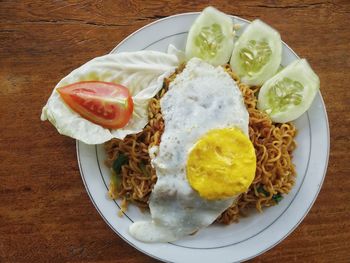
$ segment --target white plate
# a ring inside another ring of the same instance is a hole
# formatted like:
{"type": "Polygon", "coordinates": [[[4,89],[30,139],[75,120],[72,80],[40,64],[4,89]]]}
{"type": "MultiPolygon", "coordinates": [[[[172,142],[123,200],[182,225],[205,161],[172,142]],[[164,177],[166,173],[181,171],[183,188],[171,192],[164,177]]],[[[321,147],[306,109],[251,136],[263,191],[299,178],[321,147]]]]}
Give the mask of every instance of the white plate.
{"type": "MultiPolygon", "coordinates": [[[[142,214],[136,207],[130,207],[122,218],[116,216],[121,204],[108,199],[107,194],[109,182],[109,172],[104,163],[105,156],[103,146],[90,146],[77,141],[77,154],[81,175],[88,193],[97,210],[105,221],[118,235],[135,248],[152,257],[169,262],[238,262],[252,258],[270,249],[289,235],[298,225],[307,214],[315,200],[321,187],[326,171],[329,153],[329,127],[324,104],[320,93],[318,93],[310,109],[295,122],[298,130],[297,142],[298,146],[294,153],[294,162],[296,166],[298,176],[293,190],[276,206],[265,209],[262,214],[255,213],[246,218],[241,219],[239,223],[226,226],[216,224],[202,230],[195,235],[173,243],[157,244],[148,244],[140,242],[131,237],[128,232],[129,225],[133,222],[149,216],[148,214],[142,214]]],[[[111,53],[126,51],[151,50],[166,51],[169,44],[173,44],[178,48],[184,50],[188,30],[198,13],[186,13],[165,18],[150,24],[133,33],[119,44],[111,53]]],[[[299,57],[284,43],[282,65],[286,65],[299,57]]],[[[237,17],[231,17],[236,21],[245,25],[250,22],[237,17]]]]}

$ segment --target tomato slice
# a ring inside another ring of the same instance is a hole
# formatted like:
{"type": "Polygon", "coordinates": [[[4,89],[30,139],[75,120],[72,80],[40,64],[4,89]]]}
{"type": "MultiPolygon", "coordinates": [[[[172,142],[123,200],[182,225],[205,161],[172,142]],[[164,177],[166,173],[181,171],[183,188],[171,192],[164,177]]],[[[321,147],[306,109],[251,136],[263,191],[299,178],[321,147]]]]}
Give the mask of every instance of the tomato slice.
{"type": "Polygon", "coordinates": [[[63,87],[57,88],[57,90],[61,97],[68,106],[84,118],[94,123],[110,129],[115,129],[124,127],[130,120],[133,110],[133,101],[128,89],[121,85],[109,82],[93,81],[84,81],[71,84],[63,87]]]}

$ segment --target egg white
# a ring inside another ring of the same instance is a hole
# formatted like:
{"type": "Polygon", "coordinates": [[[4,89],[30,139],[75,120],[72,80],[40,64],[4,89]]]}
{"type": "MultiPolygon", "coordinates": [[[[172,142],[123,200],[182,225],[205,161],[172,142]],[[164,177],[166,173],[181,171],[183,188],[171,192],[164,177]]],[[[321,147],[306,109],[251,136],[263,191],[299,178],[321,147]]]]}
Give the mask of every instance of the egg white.
{"type": "Polygon", "coordinates": [[[149,204],[152,220],[135,222],[129,229],[132,236],[143,242],[170,242],[191,234],[209,225],[225,210],[231,205],[235,197],[224,200],[203,200],[196,191],[192,189],[186,178],[186,164],[189,151],[198,140],[211,129],[231,127],[239,127],[248,137],[248,128],[249,116],[243,101],[242,95],[237,85],[222,67],[214,67],[199,59],[193,58],[187,64],[185,68],[170,85],[169,90],[161,100],[161,109],[165,124],[165,129],[157,152],[152,148],[151,159],[158,178],[151,195],[149,204]]]}

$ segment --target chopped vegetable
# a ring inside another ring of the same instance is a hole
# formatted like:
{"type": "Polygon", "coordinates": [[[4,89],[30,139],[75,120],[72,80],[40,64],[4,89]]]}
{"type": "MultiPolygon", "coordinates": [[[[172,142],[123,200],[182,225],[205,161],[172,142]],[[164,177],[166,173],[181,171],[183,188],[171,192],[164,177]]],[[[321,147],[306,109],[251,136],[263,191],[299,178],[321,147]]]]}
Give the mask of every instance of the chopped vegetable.
{"type": "Polygon", "coordinates": [[[275,194],[272,196],[272,198],[276,203],[277,205],[283,198],[283,196],[279,193],[275,194]]]}
{"type": "Polygon", "coordinates": [[[310,106],[320,86],[320,81],[318,77],[311,68],[305,59],[301,59],[292,63],[282,70],[272,78],[265,83],[260,90],[258,98],[258,109],[266,112],[274,122],[283,123],[294,120],[301,116],[310,106]]]}
{"type": "Polygon", "coordinates": [[[118,197],[116,196],[120,190],[121,182],[121,178],[119,174],[116,174],[114,170],[113,169],[111,173],[110,190],[110,196],[114,199],[118,197]]]}
{"type": "Polygon", "coordinates": [[[123,154],[119,154],[117,158],[114,162],[112,167],[114,171],[117,175],[120,174],[121,170],[121,168],[124,164],[128,163],[128,158],[127,156],[123,154]]]}
{"type": "Polygon", "coordinates": [[[257,192],[264,194],[264,196],[267,196],[265,197],[269,196],[269,192],[268,192],[264,189],[263,185],[261,185],[257,188],[257,192]]]}
{"type": "Polygon", "coordinates": [[[122,180],[120,174],[122,165],[126,164],[128,161],[128,157],[122,154],[119,154],[118,158],[115,160],[112,166],[111,178],[110,185],[109,193],[112,199],[116,199],[118,196],[118,192],[119,192],[121,188],[121,184],[122,180]]]}

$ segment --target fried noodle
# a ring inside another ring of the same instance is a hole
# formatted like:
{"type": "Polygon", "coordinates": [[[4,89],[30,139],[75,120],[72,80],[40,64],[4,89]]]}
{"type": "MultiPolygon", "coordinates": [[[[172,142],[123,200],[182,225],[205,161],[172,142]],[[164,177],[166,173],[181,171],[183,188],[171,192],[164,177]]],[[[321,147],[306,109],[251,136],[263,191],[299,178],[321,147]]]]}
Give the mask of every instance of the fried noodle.
{"type": "MultiPolygon", "coordinates": [[[[295,181],[296,174],[295,167],[292,161],[292,153],[296,146],[294,138],[297,132],[295,126],[291,123],[277,124],[272,122],[268,115],[256,108],[259,87],[250,87],[240,82],[239,78],[227,65],[224,70],[235,80],[241,91],[249,114],[249,136],[255,148],[257,160],[255,179],[246,193],[241,194],[232,205],[218,217],[217,221],[226,224],[237,222],[241,216],[247,216],[250,207],[255,206],[258,211],[262,213],[262,208],[271,206],[276,204],[283,198],[283,194],[289,193],[295,181]]],[[[105,143],[105,149],[107,154],[106,165],[111,168],[116,159],[122,154],[128,158],[128,162],[121,166],[121,172],[117,175],[112,173],[112,176],[117,176],[119,180],[117,184],[111,180],[109,194],[112,199],[123,198],[122,210],[126,210],[128,202],[136,203],[140,208],[148,209],[148,201],[153,187],[157,180],[155,169],[150,164],[149,148],[160,144],[161,136],[164,130],[164,123],[161,112],[160,99],[168,89],[170,82],[182,71],[183,65],[172,75],[164,81],[163,88],[149,103],[148,112],[149,122],[142,132],[132,135],[128,135],[124,140],[113,139],[105,143]]]]}

